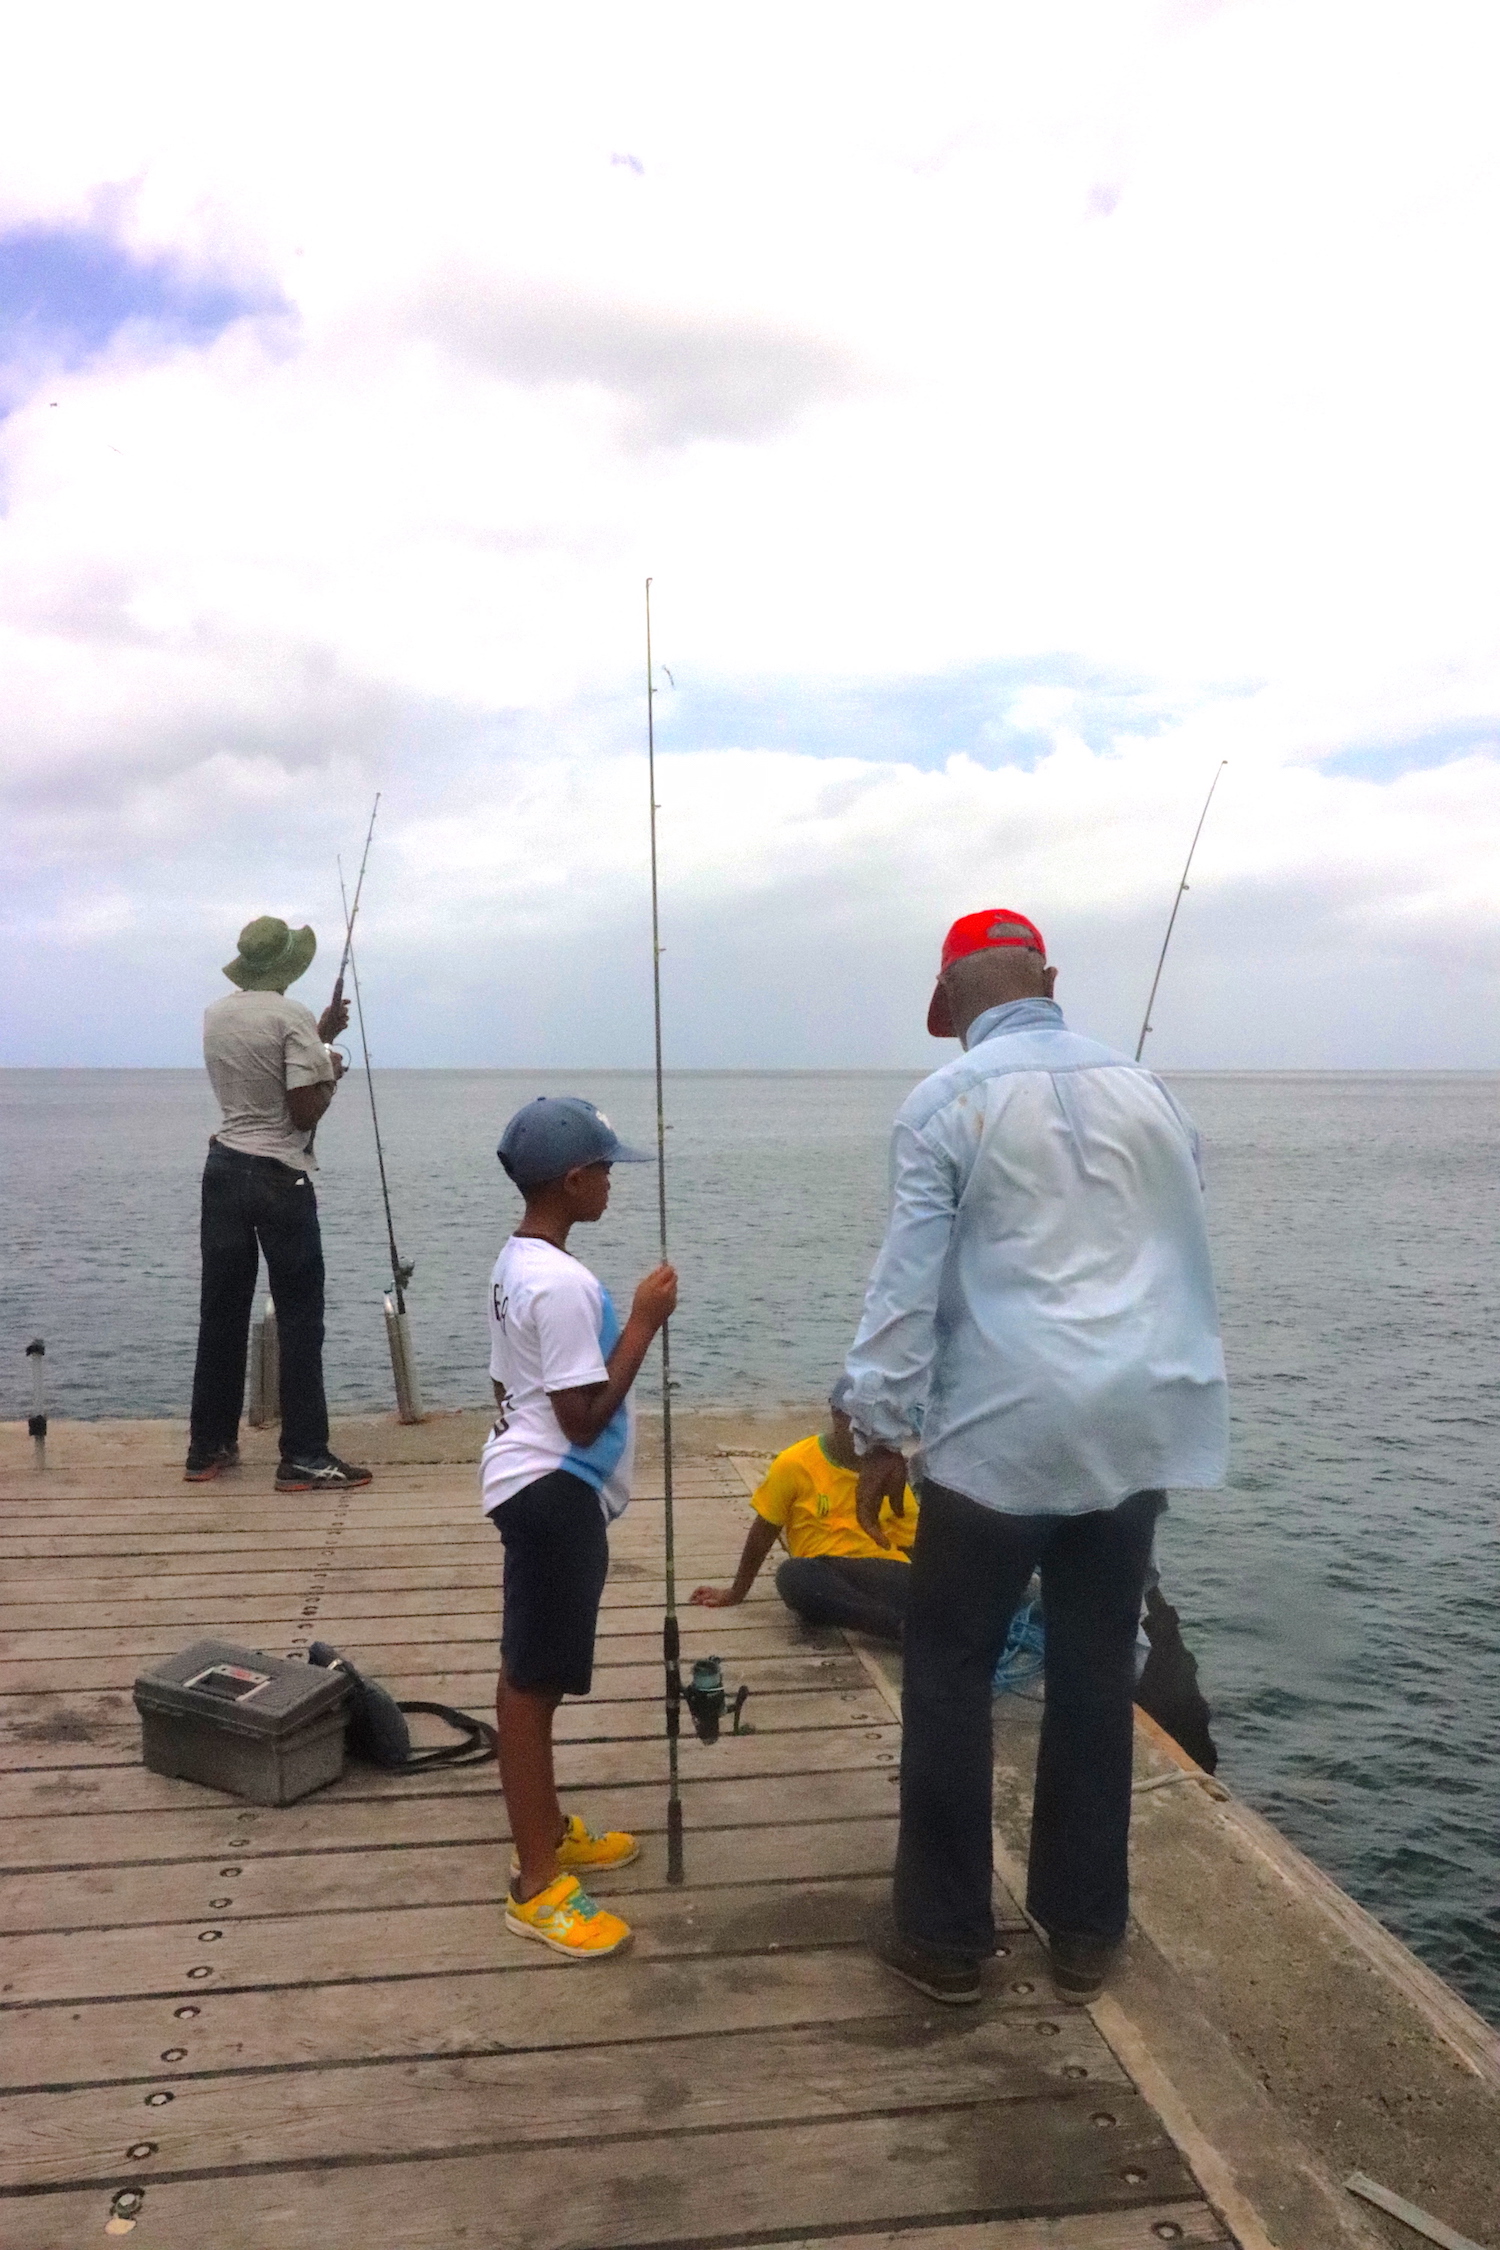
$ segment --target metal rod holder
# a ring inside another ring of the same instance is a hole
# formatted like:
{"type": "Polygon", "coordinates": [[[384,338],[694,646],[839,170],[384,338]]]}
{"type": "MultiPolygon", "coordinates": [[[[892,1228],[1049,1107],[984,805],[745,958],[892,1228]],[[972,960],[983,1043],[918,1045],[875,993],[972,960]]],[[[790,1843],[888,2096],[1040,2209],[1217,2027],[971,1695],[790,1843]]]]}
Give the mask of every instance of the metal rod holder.
{"type": "Polygon", "coordinates": [[[251,1339],[247,1420],[251,1427],[260,1428],[278,1423],[280,1419],[280,1383],[279,1336],[273,1299],[268,1296],[260,1319],[254,1324],[251,1339]]]}
{"type": "Polygon", "coordinates": [[[31,1413],[28,1420],[28,1432],[36,1447],[36,1466],[45,1470],[48,1422],[45,1406],[45,1342],[37,1337],[27,1345],[26,1352],[31,1374],[31,1413]]]}
{"type": "Polygon", "coordinates": [[[408,1316],[404,1309],[399,1310],[392,1297],[388,1295],[383,1299],[384,1315],[396,1393],[398,1418],[402,1424],[416,1424],[425,1420],[420,1385],[412,1350],[408,1316]]]}

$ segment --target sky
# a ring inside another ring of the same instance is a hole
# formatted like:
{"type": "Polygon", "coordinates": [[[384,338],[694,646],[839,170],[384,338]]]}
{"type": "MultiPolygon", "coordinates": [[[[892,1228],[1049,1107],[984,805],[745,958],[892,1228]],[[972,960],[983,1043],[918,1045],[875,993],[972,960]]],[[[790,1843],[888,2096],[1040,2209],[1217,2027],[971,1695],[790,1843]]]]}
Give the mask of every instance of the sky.
{"type": "Polygon", "coordinates": [[[0,1063],[189,1065],[241,924],[264,912],[315,924],[321,951],[297,995],[323,1005],[339,953],[338,857],[351,872],[380,791],[358,949],[374,1054],[385,1065],[642,1066],[652,1051],[642,588],[652,577],[667,1056],[678,1067],[920,1067],[945,1057],[922,1028],[942,930],[960,912],[1008,904],[1041,924],[1074,1026],[1132,1049],[1187,846],[1213,775],[1224,765],[1156,1005],[1149,1057],[1172,1068],[1500,1067],[1500,393],[1493,11],[1477,4],[1224,0],[605,6],[87,6],[61,4],[11,20],[0,104],[0,900],[7,930],[0,1063]]]}

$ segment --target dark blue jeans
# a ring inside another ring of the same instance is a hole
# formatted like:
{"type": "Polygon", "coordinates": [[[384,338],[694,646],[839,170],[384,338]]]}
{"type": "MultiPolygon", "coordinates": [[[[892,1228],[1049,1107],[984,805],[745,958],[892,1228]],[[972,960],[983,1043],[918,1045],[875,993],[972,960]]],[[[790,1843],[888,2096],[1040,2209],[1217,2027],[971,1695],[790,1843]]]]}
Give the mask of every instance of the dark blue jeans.
{"type": "Polygon", "coordinates": [[[907,1562],[877,1557],[820,1556],[787,1559],[776,1573],[777,1590],[784,1602],[808,1623],[851,1628],[887,1640],[900,1641],[912,1568],[907,1562]]]}
{"type": "Polygon", "coordinates": [[[281,1452],[284,1459],[308,1459],[327,1450],[328,1420],[322,1369],[324,1330],[324,1267],[315,1195],[309,1175],[269,1159],[249,1156],[211,1144],[202,1181],[201,1222],[202,1272],[199,1331],[191,1410],[191,1447],[198,1452],[236,1443],[244,1395],[248,1341],[260,1251],[264,1252],[271,1295],[275,1304],[280,1357],[281,1452]]]}
{"type": "Polygon", "coordinates": [[[923,1482],[905,1626],[900,1824],[893,1902],[896,1927],[911,1941],[965,1960],[989,1956],[996,1945],[992,1905],[992,1676],[1011,1618],[1035,1567],[1041,1570],[1046,1625],[1045,1704],[1035,1786],[1026,1905],[1047,1931],[1117,1941],[1127,1923],[1135,1638],[1162,1492],[1137,1492],[1112,1510],[1073,1516],[1003,1514],[933,1482],[923,1482]]]}

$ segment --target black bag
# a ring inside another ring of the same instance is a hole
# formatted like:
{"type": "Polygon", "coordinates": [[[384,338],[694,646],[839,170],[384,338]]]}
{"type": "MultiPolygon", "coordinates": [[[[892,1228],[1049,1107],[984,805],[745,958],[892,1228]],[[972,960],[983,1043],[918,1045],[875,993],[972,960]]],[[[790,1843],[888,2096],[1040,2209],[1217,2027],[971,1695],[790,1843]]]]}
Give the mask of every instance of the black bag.
{"type": "Polygon", "coordinates": [[[346,1746],[350,1758],[390,1771],[419,1771],[436,1766],[459,1767],[485,1763],[495,1754],[496,1730],[484,1721],[445,1705],[419,1700],[399,1702],[382,1687],[366,1679],[332,1645],[314,1641],[308,1652],[310,1664],[341,1671],[352,1684],[346,1722],[346,1746]],[[460,1732],[461,1741],[414,1751],[406,1718],[407,1712],[436,1716],[460,1732]]]}

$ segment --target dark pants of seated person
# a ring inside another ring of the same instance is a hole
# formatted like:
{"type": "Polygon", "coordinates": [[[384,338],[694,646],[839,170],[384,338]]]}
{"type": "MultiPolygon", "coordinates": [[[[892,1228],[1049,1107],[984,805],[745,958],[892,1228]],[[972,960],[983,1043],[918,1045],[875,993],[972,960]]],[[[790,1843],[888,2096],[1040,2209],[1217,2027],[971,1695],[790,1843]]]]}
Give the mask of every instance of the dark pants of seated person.
{"type": "Polygon", "coordinates": [[[821,1556],[789,1559],[781,1564],[775,1579],[782,1600],[809,1624],[846,1627],[891,1641],[901,1640],[912,1567],[907,1562],[868,1557],[821,1556]]]}
{"type": "Polygon", "coordinates": [[[1135,1640],[1162,1492],[1139,1491],[1110,1510],[1071,1515],[1007,1515],[933,1482],[922,1483],[904,1643],[900,1820],[893,1899],[895,1925],[905,1938],[934,1952],[972,1961],[992,1954],[992,1673],[1033,1569],[1040,1567],[1045,1615],[1045,1702],[1035,1782],[1026,1906],[1047,1932],[1114,1942],[1124,1935],[1127,1918],[1135,1640]]]}

